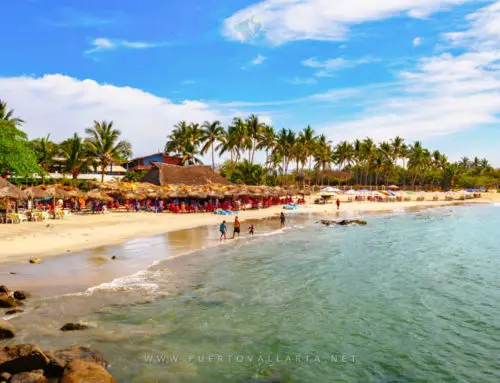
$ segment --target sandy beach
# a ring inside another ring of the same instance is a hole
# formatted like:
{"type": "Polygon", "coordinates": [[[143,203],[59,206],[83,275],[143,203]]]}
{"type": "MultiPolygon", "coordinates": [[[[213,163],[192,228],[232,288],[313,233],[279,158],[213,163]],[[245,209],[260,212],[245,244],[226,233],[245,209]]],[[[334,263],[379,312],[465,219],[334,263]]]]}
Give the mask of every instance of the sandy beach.
{"type": "MultiPolygon", "coordinates": [[[[211,214],[191,214],[177,215],[166,213],[160,214],[142,213],[112,213],[97,215],[73,215],[60,220],[50,220],[46,222],[0,225],[0,263],[23,263],[34,257],[44,258],[109,245],[115,245],[132,239],[149,237],[164,233],[188,229],[203,226],[217,225],[225,218],[230,224],[234,218],[230,216],[224,217],[211,214]]],[[[372,212],[389,211],[395,209],[438,206],[459,202],[429,201],[433,196],[429,194],[424,201],[388,203],[359,202],[349,203],[342,201],[340,212],[346,215],[362,212],[372,212]]],[[[282,211],[281,205],[266,209],[242,211],[240,215],[240,220],[259,219],[276,216],[282,211]]],[[[309,203],[299,208],[298,213],[320,213],[331,214],[337,211],[333,204],[319,205],[309,203]]],[[[500,194],[487,193],[480,199],[470,200],[466,202],[491,202],[500,201],[500,194]]]]}

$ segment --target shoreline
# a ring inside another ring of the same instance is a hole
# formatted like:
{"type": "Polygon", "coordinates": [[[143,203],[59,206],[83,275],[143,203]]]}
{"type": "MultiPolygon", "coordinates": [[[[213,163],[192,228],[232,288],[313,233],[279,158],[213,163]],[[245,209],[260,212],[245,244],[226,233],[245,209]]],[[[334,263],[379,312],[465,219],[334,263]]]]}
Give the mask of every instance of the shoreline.
{"type": "MultiPolygon", "coordinates": [[[[60,220],[51,220],[44,222],[0,225],[0,265],[5,266],[28,262],[32,257],[49,258],[104,247],[122,244],[132,240],[145,239],[172,232],[213,225],[215,231],[222,220],[228,221],[230,230],[234,216],[221,216],[208,213],[176,215],[168,213],[155,214],[142,212],[138,213],[116,213],[112,212],[102,215],[73,215],[60,220]]],[[[299,210],[293,211],[284,211],[280,205],[265,209],[241,211],[239,215],[240,221],[266,219],[277,217],[282,211],[295,214],[316,213],[334,214],[338,212],[344,214],[379,212],[422,207],[434,207],[468,203],[490,203],[495,201],[484,199],[461,201],[419,201],[388,203],[360,202],[348,203],[343,201],[339,212],[333,204],[320,205],[308,204],[300,206],[299,210]]]]}

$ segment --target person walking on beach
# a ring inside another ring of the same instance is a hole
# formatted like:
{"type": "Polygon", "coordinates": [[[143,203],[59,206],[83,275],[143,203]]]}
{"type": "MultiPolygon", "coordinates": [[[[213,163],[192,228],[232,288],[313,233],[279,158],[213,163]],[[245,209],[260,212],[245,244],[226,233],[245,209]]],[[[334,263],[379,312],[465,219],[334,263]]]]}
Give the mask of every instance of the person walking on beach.
{"type": "Polygon", "coordinates": [[[234,239],[236,234],[238,234],[238,239],[240,236],[240,222],[238,218],[236,215],[234,225],[233,235],[232,239],[234,239]]]}
{"type": "Polygon", "coordinates": [[[337,210],[341,209],[340,208],[340,199],[338,199],[336,200],[337,210]]]}
{"type": "Polygon", "coordinates": [[[224,237],[224,239],[228,239],[226,237],[226,222],[225,220],[221,223],[220,227],[220,231],[221,235],[220,234],[220,239],[221,241],[224,237]]]}
{"type": "Polygon", "coordinates": [[[283,228],[285,227],[285,220],[286,220],[285,216],[283,212],[281,212],[280,217],[280,227],[283,228]]]}

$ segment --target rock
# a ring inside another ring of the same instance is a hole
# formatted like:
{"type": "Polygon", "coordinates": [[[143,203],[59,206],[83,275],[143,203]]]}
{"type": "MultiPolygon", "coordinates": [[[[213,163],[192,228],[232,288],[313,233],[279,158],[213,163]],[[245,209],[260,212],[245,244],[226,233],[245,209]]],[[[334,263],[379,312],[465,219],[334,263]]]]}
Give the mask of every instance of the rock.
{"type": "Polygon", "coordinates": [[[21,291],[15,291],[13,295],[15,299],[20,300],[24,300],[30,295],[25,292],[21,291]]]}
{"type": "Polygon", "coordinates": [[[366,221],[358,220],[344,220],[340,221],[326,220],[320,220],[321,224],[328,226],[337,225],[341,226],[356,225],[363,225],[361,226],[367,225],[367,222],[366,221]]]}
{"type": "Polygon", "coordinates": [[[6,286],[2,285],[0,287],[0,293],[3,294],[9,294],[10,292],[10,291],[6,286]]]}
{"type": "Polygon", "coordinates": [[[14,272],[10,272],[11,275],[15,275],[18,273],[14,272]]]}
{"type": "Polygon", "coordinates": [[[80,346],[74,346],[70,348],[62,350],[53,350],[44,352],[50,361],[45,370],[47,376],[61,376],[68,363],[77,360],[87,361],[99,364],[107,369],[108,363],[103,354],[98,351],[90,349],[91,348],[80,346]]]}
{"type": "Polygon", "coordinates": [[[66,323],[62,328],[61,326],[60,330],[65,332],[68,331],[76,331],[88,329],[89,327],[88,325],[77,323],[66,323]]]}
{"type": "MultiPolygon", "coordinates": [[[[10,322],[3,320],[0,319],[0,339],[6,339],[13,338],[15,335],[14,328],[12,324],[10,322]]],[[[1,363],[1,358],[0,361],[1,363]]]]}
{"type": "Polygon", "coordinates": [[[40,349],[37,345],[31,344],[23,344],[19,345],[13,345],[0,348],[0,372],[7,372],[14,374],[46,368],[50,361],[50,360],[40,349]]]}
{"type": "Polygon", "coordinates": [[[0,382],[7,382],[11,379],[12,375],[11,374],[7,372],[4,372],[0,374],[0,382]]]}
{"type": "Polygon", "coordinates": [[[23,313],[24,311],[20,309],[14,309],[6,311],[5,315],[13,315],[19,313],[23,313]]]}
{"type": "Polygon", "coordinates": [[[79,383],[83,382],[88,383],[114,383],[115,381],[105,368],[98,364],[92,362],[80,360],[69,362],[59,383],[79,383]]]}
{"type": "Polygon", "coordinates": [[[43,375],[43,370],[35,370],[35,371],[19,373],[12,376],[11,380],[8,382],[13,383],[45,383],[47,382],[47,378],[43,375]]]}
{"type": "Polygon", "coordinates": [[[113,260],[118,260],[119,258],[119,257],[115,255],[110,258],[113,260]]]}
{"type": "Polygon", "coordinates": [[[41,262],[41,259],[39,258],[33,258],[29,260],[29,263],[33,264],[37,264],[41,262]]]}
{"type": "Polygon", "coordinates": [[[13,297],[6,294],[0,294],[0,308],[10,308],[17,307],[23,304],[20,302],[13,297]]]}

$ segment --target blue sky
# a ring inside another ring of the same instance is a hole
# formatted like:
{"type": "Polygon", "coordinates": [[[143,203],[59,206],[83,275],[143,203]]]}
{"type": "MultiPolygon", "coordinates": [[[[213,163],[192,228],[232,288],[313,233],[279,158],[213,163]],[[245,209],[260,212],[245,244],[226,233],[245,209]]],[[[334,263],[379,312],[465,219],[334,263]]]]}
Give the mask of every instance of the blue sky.
{"type": "Polygon", "coordinates": [[[1,0],[3,17],[0,30],[5,37],[0,55],[0,96],[27,121],[25,127],[31,137],[50,134],[55,139],[62,139],[76,131],[81,132],[96,119],[114,120],[116,125],[133,144],[135,154],[145,154],[163,148],[166,135],[178,120],[199,121],[219,119],[226,124],[236,115],[256,114],[277,128],[285,127],[298,130],[309,124],[335,141],[368,136],[380,141],[399,135],[411,141],[418,139],[430,148],[444,150],[453,160],[465,155],[487,157],[500,166],[500,156],[497,145],[500,134],[498,119],[500,111],[500,2],[467,0],[230,0],[148,0],[140,1],[1,0]]]}

